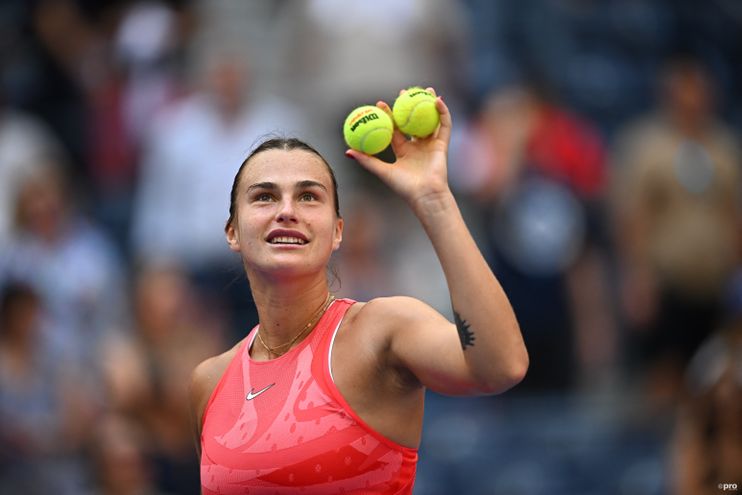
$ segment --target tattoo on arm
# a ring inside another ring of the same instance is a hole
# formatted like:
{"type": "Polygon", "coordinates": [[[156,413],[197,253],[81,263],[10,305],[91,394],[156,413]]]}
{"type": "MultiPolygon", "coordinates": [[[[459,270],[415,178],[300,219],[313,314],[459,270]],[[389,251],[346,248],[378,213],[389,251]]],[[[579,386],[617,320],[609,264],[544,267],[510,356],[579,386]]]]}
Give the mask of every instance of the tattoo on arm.
{"type": "Polygon", "coordinates": [[[470,327],[470,325],[467,321],[462,319],[458,312],[454,311],[455,324],[459,335],[463,351],[469,346],[473,346],[475,338],[474,334],[470,327]]]}

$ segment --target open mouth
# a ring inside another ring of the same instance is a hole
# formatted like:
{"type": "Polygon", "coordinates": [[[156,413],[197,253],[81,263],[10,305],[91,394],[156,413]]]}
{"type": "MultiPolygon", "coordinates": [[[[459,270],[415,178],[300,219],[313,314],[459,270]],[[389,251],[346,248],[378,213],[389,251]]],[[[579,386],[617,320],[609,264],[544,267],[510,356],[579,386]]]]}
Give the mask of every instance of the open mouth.
{"type": "Polygon", "coordinates": [[[267,242],[274,245],[297,245],[299,246],[307,244],[309,241],[305,235],[301,231],[282,229],[276,229],[270,233],[266,238],[267,242]]]}
{"type": "Polygon", "coordinates": [[[302,245],[307,244],[308,241],[297,237],[283,236],[279,236],[277,237],[273,237],[267,241],[271,244],[283,244],[298,245],[302,245]]]}

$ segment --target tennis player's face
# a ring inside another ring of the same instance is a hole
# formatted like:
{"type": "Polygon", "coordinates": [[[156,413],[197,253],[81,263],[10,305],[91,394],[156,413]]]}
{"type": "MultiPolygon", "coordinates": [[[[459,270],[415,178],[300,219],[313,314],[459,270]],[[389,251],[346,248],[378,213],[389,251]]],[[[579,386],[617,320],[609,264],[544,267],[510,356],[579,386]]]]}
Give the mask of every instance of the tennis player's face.
{"type": "Polygon", "coordinates": [[[339,248],[342,238],[343,220],[336,217],[332,180],[324,163],[314,154],[301,150],[269,150],[255,155],[246,166],[241,177],[236,201],[237,215],[231,227],[227,229],[227,239],[231,249],[241,253],[247,269],[271,274],[275,276],[291,276],[324,270],[333,251],[339,248]]]}

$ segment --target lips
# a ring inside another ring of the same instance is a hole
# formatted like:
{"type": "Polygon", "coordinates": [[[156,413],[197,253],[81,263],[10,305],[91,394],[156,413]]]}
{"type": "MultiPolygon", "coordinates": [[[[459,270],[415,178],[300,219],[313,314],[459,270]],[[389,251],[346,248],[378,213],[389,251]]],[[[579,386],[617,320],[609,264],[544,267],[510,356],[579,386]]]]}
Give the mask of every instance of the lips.
{"type": "Polygon", "coordinates": [[[293,230],[277,229],[270,232],[265,240],[270,244],[281,245],[303,245],[308,243],[309,241],[303,233],[293,230]]]}

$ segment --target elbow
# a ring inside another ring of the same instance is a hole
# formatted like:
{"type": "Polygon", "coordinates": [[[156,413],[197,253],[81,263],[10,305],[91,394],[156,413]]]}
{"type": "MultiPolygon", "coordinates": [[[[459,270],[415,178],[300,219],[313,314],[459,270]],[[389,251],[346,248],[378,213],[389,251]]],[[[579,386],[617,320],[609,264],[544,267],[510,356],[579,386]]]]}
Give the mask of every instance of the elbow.
{"type": "Polygon", "coordinates": [[[502,393],[518,385],[526,376],[529,365],[529,356],[524,351],[523,356],[513,360],[503,369],[502,369],[491,378],[483,381],[479,384],[478,388],[481,395],[494,395],[502,393]]]}
{"type": "Polygon", "coordinates": [[[505,374],[508,384],[506,390],[513,387],[522,382],[526,375],[530,364],[530,359],[525,345],[521,345],[516,357],[514,357],[507,368],[505,374]]]}
{"type": "Polygon", "coordinates": [[[512,366],[507,375],[511,385],[507,388],[511,388],[520,383],[525,377],[527,373],[529,367],[530,361],[527,353],[524,351],[522,358],[516,363],[512,366]]]}

